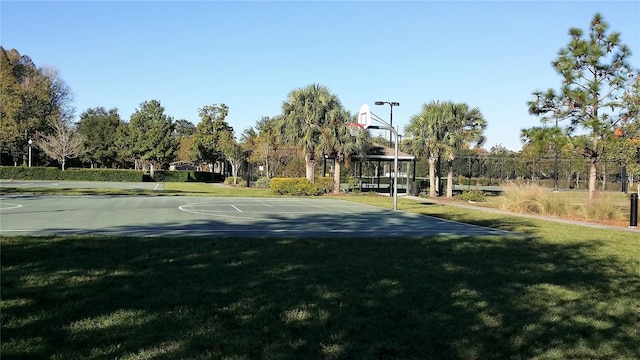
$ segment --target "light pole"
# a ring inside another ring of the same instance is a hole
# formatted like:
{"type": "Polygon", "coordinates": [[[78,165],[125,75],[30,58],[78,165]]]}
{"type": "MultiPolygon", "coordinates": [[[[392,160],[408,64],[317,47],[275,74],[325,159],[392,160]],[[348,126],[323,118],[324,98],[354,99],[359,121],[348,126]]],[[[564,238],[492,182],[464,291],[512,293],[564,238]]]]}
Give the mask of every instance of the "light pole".
{"type": "MultiPolygon", "coordinates": [[[[389,126],[392,130],[393,128],[393,107],[396,106],[400,106],[399,102],[387,101],[375,101],[375,105],[381,106],[382,105],[388,104],[390,107],[390,117],[389,126]]],[[[389,147],[391,147],[392,143],[393,130],[392,132],[391,130],[390,135],[389,147]]],[[[391,174],[389,174],[389,177],[390,187],[392,178],[391,174]]],[[[396,134],[397,136],[397,131],[396,134]]],[[[397,143],[397,138],[396,141],[397,143]]],[[[390,189],[391,191],[391,186],[390,189]]]]}
{"type": "Polygon", "coordinates": [[[32,161],[31,162],[32,156],[32,143],[33,143],[32,139],[29,139],[28,142],[28,167],[31,167],[32,161]]]}
{"type": "Polygon", "coordinates": [[[553,192],[557,192],[559,191],[558,186],[558,155],[559,157],[558,150],[557,136],[558,134],[558,119],[556,116],[555,121],[555,125],[554,142],[554,151],[555,155],[554,166],[554,187],[553,192]]]}

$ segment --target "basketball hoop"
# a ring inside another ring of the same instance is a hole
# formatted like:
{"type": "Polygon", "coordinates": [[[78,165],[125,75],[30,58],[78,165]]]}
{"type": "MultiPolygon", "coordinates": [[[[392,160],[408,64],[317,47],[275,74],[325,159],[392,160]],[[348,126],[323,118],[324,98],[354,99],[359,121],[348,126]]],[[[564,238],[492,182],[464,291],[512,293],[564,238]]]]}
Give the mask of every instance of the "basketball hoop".
{"type": "Polygon", "coordinates": [[[360,109],[358,115],[357,119],[357,123],[361,125],[363,129],[364,129],[368,128],[371,124],[372,117],[371,112],[368,105],[367,104],[363,104],[360,109]]]}
{"type": "Polygon", "coordinates": [[[347,123],[346,125],[351,135],[351,136],[355,137],[359,136],[364,129],[365,128],[364,125],[357,123],[347,123]]]}

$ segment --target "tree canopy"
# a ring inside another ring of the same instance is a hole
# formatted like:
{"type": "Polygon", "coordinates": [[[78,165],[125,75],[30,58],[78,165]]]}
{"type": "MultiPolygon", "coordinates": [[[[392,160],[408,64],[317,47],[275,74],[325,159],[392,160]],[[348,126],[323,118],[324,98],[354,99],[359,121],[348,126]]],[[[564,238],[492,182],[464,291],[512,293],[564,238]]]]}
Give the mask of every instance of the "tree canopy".
{"type": "Polygon", "coordinates": [[[558,56],[551,64],[561,78],[561,86],[559,92],[549,88],[546,92],[538,91],[533,92],[534,99],[528,102],[529,112],[534,115],[541,116],[541,120],[544,124],[554,121],[559,121],[570,138],[586,131],[589,141],[580,143],[580,153],[590,161],[589,178],[589,200],[593,201],[596,188],[597,173],[597,165],[606,151],[606,141],[613,135],[614,128],[630,120],[628,104],[625,103],[625,96],[629,91],[638,76],[638,69],[634,70],[628,61],[631,51],[628,46],[622,43],[620,33],[609,31],[609,26],[604,20],[601,14],[596,13],[592,19],[587,34],[580,28],[569,28],[569,43],[558,52],[558,56]]]}
{"type": "Polygon", "coordinates": [[[330,120],[330,113],[342,109],[341,103],[337,96],[331,93],[327,87],[317,84],[312,84],[302,88],[295,89],[289,93],[287,100],[282,105],[281,133],[282,139],[285,144],[301,146],[305,157],[307,179],[313,181],[315,163],[318,156],[322,156],[319,145],[322,131],[328,124],[330,120]]]}
{"type": "MultiPolygon", "coordinates": [[[[475,144],[481,144],[484,138],[483,133],[487,123],[478,108],[470,108],[467,104],[463,103],[433,101],[423,105],[421,112],[412,116],[409,123],[405,129],[409,138],[405,140],[406,147],[416,155],[428,158],[429,162],[429,170],[430,184],[439,184],[439,176],[435,178],[437,161],[443,157],[447,160],[449,170],[448,177],[448,196],[452,196],[452,162],[462,147],[470,147],[475,144]]],[[[436,186],[430,186],[430,196],[436,196],[436,186]]]]}
{"type": "Polygon", "coordinates": [[[48,134],[54,131],[55,124],[59,121],[67,122],[72,119],[74,111],[72,105],[73,95],[68,85],[61,79],[57,70],[46,67],[37,67],[28,56],[22,55],[15,49],[7,50],[0,46],[0,152],[8,152],[15,162],[26,157],[28,139],[34,139],[39,134],[48,134]]]}
{"type": "Polygon", "coordinates": [[[223,103],[219,105],[215,104],[203,106],[199,111],[200,121],[196,127],[192,149],[194,158],[197,162],[211,164],[224,157],[221,146],[221,142],[226,133],[233,132],[233,128],[229,125],[225,119],[229,112],[228,106],[223,103]]]}
{"type": "Polygon", "coordinates": [[[117,149],[115,146],[118,127],[123,124],[117,109],[113,108],[107,111],[104,107],[97,107],[85,110],[80,116],[80,119],[77,124],[78,131],[85,141],[84,146],[87,151],[83,156],[83,160],[91,163],[92,167],[95,165],[101,167],[113,167],[117,160],[118,156],[117,149]]]}
{"type": "Polygon", "coordinates": [[[175,126],[172,118],[164,113],[164,109],[159,101],[155,100],[142,102],[139,108],[133,113],[127,127],[125,144],[126,142],[131,156],[136,160],[166,162],[172,161],[175,155],[177,148],[177,143],[173,134],[175,126]]]}

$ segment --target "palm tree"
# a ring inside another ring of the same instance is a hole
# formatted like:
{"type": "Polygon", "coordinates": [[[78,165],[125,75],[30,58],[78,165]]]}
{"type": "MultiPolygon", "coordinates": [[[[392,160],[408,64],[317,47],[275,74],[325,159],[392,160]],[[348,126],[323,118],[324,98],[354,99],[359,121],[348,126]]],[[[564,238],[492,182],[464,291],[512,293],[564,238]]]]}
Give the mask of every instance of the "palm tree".
{"type": "Polygon", "coordinates": [[[447,160],[448,169],[447,182],[447,197],[453,197],[453,160],[460,149],[464,146],[471,148],[471,145],[482,145],[485,139],[483,134],[486,127],[486,121],[478,108],[471,108],[465,103],[446,103],[445,106],[449,109],[444,111],[446,115],[445,122],[445,135],[442,139],[442,154],[447,160]]]}
{"type": "Polygon", "coordinates": [[[449,108],[446,103],[442,103],[438,101],[433,101],[427,104],[423,104],[422,111],[418,114],[412,116],[408,125],[405,130],[409,138],[406,142],[408,150],[417,156],[422,157],[427,157],[429,164],[429,178],[430,180],[429,195],[434,198],[437,194],[436,179],[435,173],[436,163],[442,151],[442,140],[445,136],[447,119],[451,116],[447,112],[449,108]]]}
{"type": "Polygon", "coordinates": [[[344,163],[348,165],[350,162],[350,155],[356,153],[364,153],[369,144],[369,136],[368,132],[363,132],[355,137],[351,135],[346,125],[348,121],[356,122],[356,119],[348,112],[341,108],[332,110],[328,113],[327,118],[328,122],[321,130],[320,140],[318,148],[323,155],[327,155],[335,159],[334,180],[334,193],[340,193],[340,182],[341,164],[344,163]]]}
{"type": "Polygon", "coordinates": [[[289,93],[287,101],[282,104],[283,114],[281,126],[281,134],[283,138],[283,142],[292,145],[301,146],[305,157],[306,171],[306,178],[312,181],[314,180],[314,170],[316,159],[318,152],[317,150],[320,139],[320,135],[323,130],[328,124],[329,113],[342,107],[340,102],[337,96],[329,92],[328,88],[317,84],[313,84],[303,88],[295,89],[289,93]]]}

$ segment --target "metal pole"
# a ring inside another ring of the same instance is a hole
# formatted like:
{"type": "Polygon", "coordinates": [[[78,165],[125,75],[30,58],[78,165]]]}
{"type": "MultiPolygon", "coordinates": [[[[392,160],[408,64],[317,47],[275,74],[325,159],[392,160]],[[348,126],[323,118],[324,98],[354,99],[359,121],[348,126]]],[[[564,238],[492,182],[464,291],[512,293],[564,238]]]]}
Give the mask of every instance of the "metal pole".
{"type": "Polygon", "coordinates": [[[638,218],[638,195],[637,193],[633,193],[630,197],[631,201],[630,218],[630,223],[629,227],[632,228],[637,228],[638,218]]]}
{"type": "MultiPolygon", "coordinates": [[[[390,126],[392,130],[393,128],[393,105],[390,101],[389,103],[390,107],[390,126]]],[[[389,145],[391,148],[392,142],[392,140],[393,132],[390,132],[390,138],[389,145]]],[[[393,181],[392,180],[391,173],[389,177],[389,182],[393,181]]],[[[391,188],[390,186],[390,194],[392,193],[391,188]]],[[[397,142],[397,137],[396,139],[396,144],[397,142]]],[[[395,211],[395,206],[394,209],[395,211]]]]}
{"type": "MultiPolygon", "coordinates": [[[[554,168],[554,187],[553,192],[558,192],[559,191],[558,186],[558,157],[557,138],[555,138],[556,135],[557,137],[557,133],[556,133],[554,137],[554,146],[555,155],[554,168]]],[[[556,116],[555,122],[556,132],[557,132],[558,124],[558,119],[556,116]]]]}
{"type": "MultiPolygon", "coordinates": [[[[393,104],[390,103],[390,127],[393,128],[393,104]]],[[[389,143],[391,147],[392,142],[392,138],[393,134],[391,132],[390,135],[390,141],[389,143]]],[[[397,141],[397,136],[396,138],[396,143],[397,141]]]]}
{"type": "Polygon", "coordinates": [[[398,159],[398,134],[397,130],[392,127],[391,128],[392,131],[395,135],[394,160],[394,171],[393,198],[393,210],[397,210],[397,193],[398,159]]]}
{"type": "Polygon", "coordinates": [[[32,141],[30,138],[28,141],[29,146],[28,149],[28,167],[31,167],[32,163],[32,141]]]}

